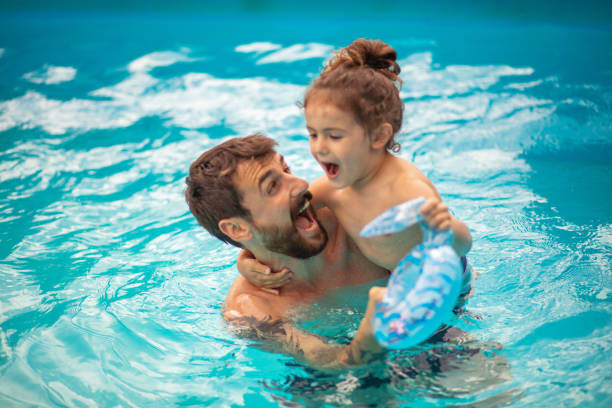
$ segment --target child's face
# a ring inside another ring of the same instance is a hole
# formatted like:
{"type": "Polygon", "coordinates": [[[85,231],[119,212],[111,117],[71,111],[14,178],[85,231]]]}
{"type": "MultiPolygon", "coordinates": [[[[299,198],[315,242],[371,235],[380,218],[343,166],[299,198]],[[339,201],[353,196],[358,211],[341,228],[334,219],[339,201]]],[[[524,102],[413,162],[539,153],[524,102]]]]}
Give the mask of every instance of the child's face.
{"type": "Polygon", "coordinates": [[[355,119],[353,114],[340,109],[323,97],[315,94],[310,99],[305,109],[306,124],[309,134],[311,153],[323,168],[328,179],[333,186],[338,189],[359,183],[368,173],[368,160],[372,152],[370,148],[370,141],[364,128],[355,119]]]}

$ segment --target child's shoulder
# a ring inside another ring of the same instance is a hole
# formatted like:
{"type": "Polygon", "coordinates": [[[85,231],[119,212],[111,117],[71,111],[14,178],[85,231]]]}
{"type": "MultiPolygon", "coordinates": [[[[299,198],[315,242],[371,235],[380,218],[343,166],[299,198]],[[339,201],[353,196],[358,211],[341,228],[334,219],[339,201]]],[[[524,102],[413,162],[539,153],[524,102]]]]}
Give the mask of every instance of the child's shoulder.
{"type": "Polygon", "coordinates": [[[414,164],[407,160],[395,157],[393,168],[394,176],[392,177],[393,191],[405,191],[412,197],[422,196],[424,197],[439,196],[438,192],[434,185],[414,164]]]}
{"type": "Polygon", "coordinates": [[[411,162],[407,160],[400,157],[394,156],[391,155],[388,161],[390,167],[393,171],[414,177],[419,177],[424,176],[415,165],[411,162]]]}
{"type": "Polygon", "coordinates": [[[309,185],[309,190],[312,195],[312,204],[314,205],[315,209],[319,209],[328,206],[332,196],[334,190],[333,188],[325,176],[321,176],[313,181],[309,185]]]}

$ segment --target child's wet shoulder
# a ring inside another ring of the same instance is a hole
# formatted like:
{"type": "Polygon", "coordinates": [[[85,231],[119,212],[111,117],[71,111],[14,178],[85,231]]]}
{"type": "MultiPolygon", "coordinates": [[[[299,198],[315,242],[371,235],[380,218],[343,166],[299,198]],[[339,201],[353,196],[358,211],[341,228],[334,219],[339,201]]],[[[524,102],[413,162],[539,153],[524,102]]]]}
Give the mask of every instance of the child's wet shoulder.
{"type": "Polygon", "coordinates": [[[312,203],[315,209],[320,209],[325,207],[329,207],[332,197],[333,192],[333,188],[329,182],[324,176],[323,176],[318,178],[311,182],[309,186],[309,190],[312,195],[312,203]]]}

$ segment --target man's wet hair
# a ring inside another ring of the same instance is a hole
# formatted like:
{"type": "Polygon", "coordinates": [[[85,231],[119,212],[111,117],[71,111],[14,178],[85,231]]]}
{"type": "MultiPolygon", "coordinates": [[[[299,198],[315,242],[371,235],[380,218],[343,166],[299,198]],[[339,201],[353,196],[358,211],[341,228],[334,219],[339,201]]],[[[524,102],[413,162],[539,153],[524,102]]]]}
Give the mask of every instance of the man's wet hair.
{"type": "Polygon", "coordinates": [[[274,147],[278,144],[272,139],[261,134],[255,134],[245,137],[231,139],[205,152],[191,164],[186,182],[185,198],[190,210],[201,226],[214,236],[223,241],[238,247],[243,246],[230,238],[220,230],[218,225],[220,220],[232,217],[242,217],[252,222],[252,213],[242,205],[242,198],[240,193],[235,187],[233,178],[239,165],[243,162],[262,159],[270,156],[275,153],[274,147]]]}

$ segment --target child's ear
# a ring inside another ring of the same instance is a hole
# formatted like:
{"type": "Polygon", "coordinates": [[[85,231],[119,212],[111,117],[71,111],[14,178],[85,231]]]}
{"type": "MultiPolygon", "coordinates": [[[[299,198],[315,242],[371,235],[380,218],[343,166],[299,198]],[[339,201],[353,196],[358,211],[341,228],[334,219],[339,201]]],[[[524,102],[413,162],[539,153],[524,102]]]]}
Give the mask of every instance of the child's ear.
{"type": "Polygon", "coordinates": [[[223,219],[218,222],[218,226],[221,231],[222,232],[234,241],[238,242],[242,242],[247,241],[251,239],[253,235],[249,224],[243,219],[239,217],[232,217],[230,218],[223,219]]]}
{"type": "Polygon", "coordinates": [[[387,122],[385,122],[375,129],[371,142],[371,147],[374,149],[384,149],[389,141],[393,136],[393,130],[392,125],[387,122]]]}

